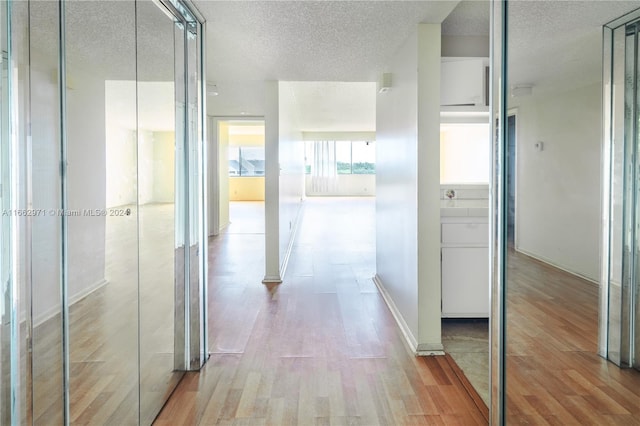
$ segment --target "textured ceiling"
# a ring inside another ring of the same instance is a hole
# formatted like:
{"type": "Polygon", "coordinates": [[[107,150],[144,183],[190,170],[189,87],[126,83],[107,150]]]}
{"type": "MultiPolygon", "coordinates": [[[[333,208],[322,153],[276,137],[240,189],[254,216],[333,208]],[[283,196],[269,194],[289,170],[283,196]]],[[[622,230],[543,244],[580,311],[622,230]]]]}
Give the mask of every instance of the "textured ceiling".
{"type": "Polygon", "coordinates": [[[281,84],[283,89],[291,91],[297,111],[297,126],[300,131],[327,131],[338,132],[343,131],[347,132],[354,131],[375,131],[376,111],[376,83],[366,82],[287,82],[281,84]]]}
{"type": "MultiPolygon", "coordinates": [[[[76,68],[81,68],[106,79],[118,79],[129,80],[136,79],[136,72],[140,81],[172,81],[174,72],[174,24],[152,1],[139,1],[102,0],[100,1],[69,1],[65,3],[65,29],[67,68],[72,79],[76,68]]],[[[57,61],[58,43],[58,3],[51,1],[36,1],[31,3],[28,10],[26,2],[17,2],[14,8],[16,22],[25,22],[30,18],[31,28],[30,37],[33,52],[41,57],[41,63],[49,62],[53,69],[57,61]]],[[[20,42],[25,44],[26,34],[19,33],[20,42]]]]}
{"type": "Polygon", "coordinates": [[[287,88],[296,99],[299,127],[305,131],[371,131],[375,129],[375,83],[349,85],[343,82],[375,82],[386,68],[390,59],[420,22],[439,23],[454,9],[459,1],[217,1],[195,0],[195,5],[207,20],[207,80],[217,83],[220,95],[208,99],[209,114],[218,115],[245,113],[259,115],[263,113],[262,101],[263,93],[259,81],[274,80],[297,82],[287,88]]]}
{"type": "Polygon", "coordinates": [[[486,0],[473,0],[469,1],[461,1],[447,18],[442,22],[442,34],[449,36],[488,36],[490,32],[490,2],[486,0]]]}
{"type": "Polygon", "coordinates": [[[440,23],[456,5],[458,1],[215,1],[195,0],[195,5],[208,21],[208,80],[217,82],[247,80],[322,81],[375,81],[377,75],[419,22],[440,23]]]}
{"type": "Polygon", "coordinates": [[[560,91],[601,81],[602,59],[602,25],[640,6],[639,1],[600,1],[514,1],[510,3],[509,12],[508,76],[510,85],[529,83],[534,85],[534,94],[555,91],[560,91]]]}
{"type": "MultiPolygon", "coordinates": [[[[489,35],[489,2],[481,0],[458,1],[224,1],[192,0],[208,22],[207,47],[208,80],[218,84],[220,96],[208,100],[214,110],[236,113],[260,114],[264,91],[261,81],[268,80],[320,82],[324,81],[351,82],[376,81],[391,57],[419,22],[443,22],[443,34],[451,36],[489,35]]],[[[509,2],[509,85],[533,83],[535,93],[562,90],[600,81],[601,72],[601,25],[640,6],[639,1],[543,1],[521,0],[509,2]]],[[[76,68],[87,69],[107,79],[134,79],[136,74],[143,80],[168,81],[173,79],[173,24],[151,1],[72,1],[66,3],[66,27],[68,71],[72,74],[76,68]],[[134,60],[137,56],[139,62],[136,70],[134,60]]],[[[32,55],[48,56],[51,68],[55,68],[57,47],[56,40],[57,2],[37,1],[30,5],[32,55]]],[[[356,99],[345,90],[335,93],[301,86],[299,90],[312,92],[308,102],[299,93],[299,101],[311,109],[314,101],[317,118],[322,116],[325,105],[343,106],[352,113],[360,109],[353,105],[356,99]]],[[[17,20],[27,20],[25,3],[17,1],[14,11],[17,20]]],[[[26,40],[26,34],[18,34],[16,40],[26,40]]]]}

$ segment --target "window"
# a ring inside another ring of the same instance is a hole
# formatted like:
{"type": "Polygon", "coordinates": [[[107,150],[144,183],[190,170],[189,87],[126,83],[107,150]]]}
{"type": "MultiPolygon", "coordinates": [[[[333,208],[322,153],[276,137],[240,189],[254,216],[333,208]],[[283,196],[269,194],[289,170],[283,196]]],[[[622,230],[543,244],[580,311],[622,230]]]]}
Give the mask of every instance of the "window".
{"type": "Polygon", "coordinates": [[[491,138],[490,123],[452,123],[441,125],[440,134],[440,183],[476,184],[481,183],[488,183],[490,179],[491,163],[491,138]]]}
{"type": "Polygon", "coordinates": [[[336,142],[335,153],[336,151],[336,158],[337,174],[352,174],[351,153],[351,142],[343,142],[339,141],[341,142],[336,142]]]}
{"type": "MultiPolygon", "coordinates": [[[[335,158],[337,174],[375,174],[375,144],[371,141],[335,141],[335,158]]],[[[314,161],[314,141],[307,141],[305,145],[305,170],[306,174],[311,174],[314,161]]]]}
{"type": "Polygon", "coordinates": [[[308,141],[306,142],[305,143],[305,173],[307,174],[311,174],[312,162],[313,164],[314,158],[314,146],[313,142],[309,141],[308,141]]]}
{"type": "Polygon", "coordinates": [[[228,152],[229,158],[229,176],[240,176],[240,160],[239,153],[240,149],[239,147],[229,146],[228,152]]]}
{"type": "Polygon", "coordinates": [[[265,172],[264,147],[242,147],[229,146],[229,176],[251,177],[264,176],[265,172]]]}
{"type": "Polygon", "coordinates": [[[352,174],[375,174],[375,145],[371,142],[359,141],[351,143],[352,149],[352,174]]]}

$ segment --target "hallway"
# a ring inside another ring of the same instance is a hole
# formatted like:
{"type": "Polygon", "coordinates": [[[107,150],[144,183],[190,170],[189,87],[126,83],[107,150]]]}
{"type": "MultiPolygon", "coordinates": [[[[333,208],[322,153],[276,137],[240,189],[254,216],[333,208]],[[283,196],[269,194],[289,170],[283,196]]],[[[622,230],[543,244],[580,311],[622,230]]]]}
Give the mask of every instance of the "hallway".
{"type": "Polygon", "coordinates": [[[262,284],[264,245],[260,234],[234,234],[231,229],[210,241],[209,345],[211,358],[200,373],[188,373],[156,421],[157,425],[195,424],[274,425],[358,424],[362,425],[437,424],[487,424],[444,357],[415,358],[407,349],[395,322],[371,279],[375,270],[375,198],[308,198],[305,205],[284,282],[270,290],[262,284]]]}

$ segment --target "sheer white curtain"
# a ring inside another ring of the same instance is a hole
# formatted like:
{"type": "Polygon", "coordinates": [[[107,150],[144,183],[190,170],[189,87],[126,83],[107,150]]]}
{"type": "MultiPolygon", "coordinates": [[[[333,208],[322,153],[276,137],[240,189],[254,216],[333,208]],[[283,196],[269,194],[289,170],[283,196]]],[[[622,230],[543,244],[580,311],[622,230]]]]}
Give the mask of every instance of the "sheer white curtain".
{"type": "Polygon", "coordinates": [[[337,167],[336,156],[335,141],[315,141],[313,148],[312,185],[313,192],[320,193],[329,193],[337,190],[337,167]]]}

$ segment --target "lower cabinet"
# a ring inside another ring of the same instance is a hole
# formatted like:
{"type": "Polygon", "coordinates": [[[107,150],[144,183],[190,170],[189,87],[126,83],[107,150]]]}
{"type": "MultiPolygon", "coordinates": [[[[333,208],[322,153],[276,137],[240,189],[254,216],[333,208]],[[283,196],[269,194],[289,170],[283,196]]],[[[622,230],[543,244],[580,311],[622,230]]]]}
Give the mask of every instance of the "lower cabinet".
{"type": "Polygon", "coordinates": [[[490,263],[488,246],[489,234],[488,219],[484,217],[442,217],[442,244],[441,248],[442,260],[441,270],[442,298],[442,318],[480,318],[489,316],[490,306],[489,267],[490,263]]]}
{"type": "Polygon", "coordinates": [[[467,317],[472,318],[489,316],[489,254],[488,247],[442,247],[442,317],[459,318],[467,317]]]}

